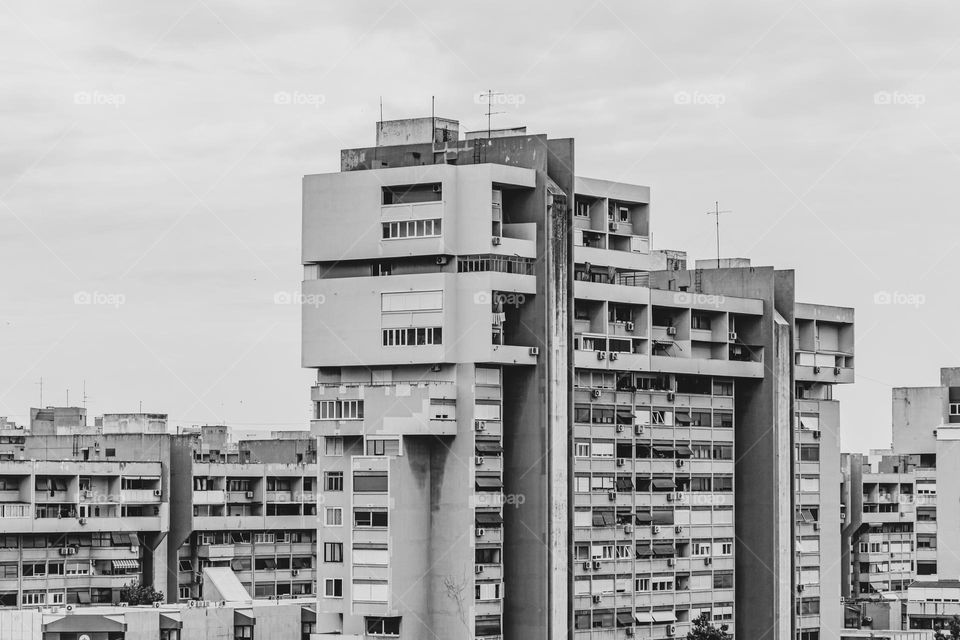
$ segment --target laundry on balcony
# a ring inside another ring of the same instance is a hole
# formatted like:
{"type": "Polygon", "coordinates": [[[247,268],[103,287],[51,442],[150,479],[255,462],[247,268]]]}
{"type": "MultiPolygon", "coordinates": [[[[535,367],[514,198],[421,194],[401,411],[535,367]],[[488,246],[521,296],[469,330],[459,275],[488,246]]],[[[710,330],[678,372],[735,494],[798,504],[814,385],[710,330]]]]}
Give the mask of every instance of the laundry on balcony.
{"type": "Polygon", "coordinates": [[[493,305],[493,326],[500,326],[506,323],[506,315],[503,309],[503,301],[498,299],[493,305]]]}

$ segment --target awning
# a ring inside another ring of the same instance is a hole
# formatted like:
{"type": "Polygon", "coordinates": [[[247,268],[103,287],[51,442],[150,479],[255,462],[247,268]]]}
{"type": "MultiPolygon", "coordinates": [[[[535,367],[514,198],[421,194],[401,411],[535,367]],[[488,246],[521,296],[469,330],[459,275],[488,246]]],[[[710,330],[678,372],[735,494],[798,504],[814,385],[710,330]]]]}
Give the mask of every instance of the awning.
{"type": "Polygon", "coordinates": [[[113,569],[119,569],[123,570],[130,569],[139,569],[139,563],[137,560],[127,559],[121,559],[119,560],[113,560],[112,565],[113,569]]]}
{"type": "Polygon", "coordinates": [[[659,445],[655,444],[653,447],[654,453],[658,454],[665,458],[671,458],[676,453],[676,449],[672,446],[666,445],[659,445]]]}
{"type": "Polygon", "coordinates": [[[122,615],[118,616],[87,614],[71,614],[59,617],[43,625],[43,633],[95,633],[126,632],[126,627],[122,615]]]}
{"type": "Polygon", "coordinates": [[[182,629],[182,623],[179,612],[161,612],[159,616],[159,627],[161,630],[166,629],[182,629]]]}
{"type": "Polygon", "coordinates": [[[670,525],[674,524],[674,518],[675,512],[671,509],[654,509],[651,514],[651,524],[670,525]]]}
{"type": "Polygon", "coordinates": [[[245,610],[234,610],[234,626],[255,626],[255,619],[252,608],[245,610]]]}
{"type": "Polygon", "coordinates": [[[91,600],[91,596],[89,591],[77,591],[77,597],[78,603],[83,604],[90,604],[91,600]]]}
{"type": "Polygon", "coordinates": [[[675,612],[671,610],[666,611],[653,611],[651,615],[652,615],[654,622],[676,622],[676,617],[675,612]]]}
{"type": "Polygon", "coordinates": [[[623,424],[632,424],[634,420],[634,415],[632,411],[617,410],[617,415],[618,423],[623,424]]]}
{"type": "Polygon", "coordinates": [[[631,477],[618,477],[616,480],[616,489],[619,491],[633,491],[633,483],[631,477]]]}
{"type": "Polygon", "coordinates": [[[487,441],[477,441],[475,444],[476,451],[481,454],[490,453],[500,453],[504,450],[502,446],[499,442],[487,441]]]}
{"type": "Polygon", "coordinates": [[[503,520],[502,516],[496,512],[487,512],[479,511],[476,512],[475,521],[477,525],[497,525],[502,524],[503,520]]]}
{"type": "Polygon", "coordinates": [[[235,559],[231,561],[231,568],[235,571],[240,571],[244,570],[242,561],[238,559],[235,559]]]}
{"type": "Polygon", "coordinates": [[[653,479],[652,484],[653,488],[658,489],[675,489],[675,483],[673,480],[663,479],[653,479]]]}
{"type": "Polygon", "coordinates": [[[315,623],[317,619],[317,615],[315,610],[309,607],[301,607],[301,622],[306,623],[315,623]]]}
{"type": "Polygon", "coordinates": [[[615,522],[614,512],[610,510],[594,510],[592,517],[593,526],[603,527],[604,526],[614,526],[615,522]]]}
{"type": "Polygon", "coordinates": [[[636,555],[638,559],[648,558],[653,557],[653,552],[652,548],[649,544],[641,543],[636,544],[636,555]]]}
{"type": "Polygon", "coordinates": [[[132,546],[130,540],[129,534],[121,532],[111,532],[111,540],[114,546],[132,546]]]}
{"type": "Polygon", "coordinates": [[[691,423],[691,419],[689,414],[676,413],[675,420],[677,424],[683,425],[687,425],[691,423]]]}
{"type": "Polygon", "coordinates": [[[617,612],[616,618],[618,626],[631,626],[633,623],[633,614],[630,612],[617,612]]]}
{"type": "Polygon", "coordinates": [[[499,490],[502,488],[503,484],[499,477],[492,476],[477,476],[475,480],[476,490],[499,490]]]}
{"type": "Polygon", "coordinates": [[[653,617],[650,613],[644,612],[635,612],[634,618],[638,624],[648,624],[654,621],[653,617]]]}
{"type": "Polygon", "coordinates": [[[276,569],[276,560],[272,558],[266,558],[262,560],[262,561],[266,569],[276,569]]]}
{"type": "Polygon", "coordinates": [[[656,543],[653,546],[653,555],[657,557],[671,557],[675,556],[675,549],[672,544],[656,543]]]}
{"type": "Polygon", "coordinates": [[[676,452],[679,457],[687,458],[692,457],[693,453],[689,446],[682,445],[677,447],[676,448],[676,452]]]}
{"type": "Polygon", "coordinates": [[[653,520],[651,514],[647,512],[638,511],[635,515],[636,524],[650,524],[653,520]]]}

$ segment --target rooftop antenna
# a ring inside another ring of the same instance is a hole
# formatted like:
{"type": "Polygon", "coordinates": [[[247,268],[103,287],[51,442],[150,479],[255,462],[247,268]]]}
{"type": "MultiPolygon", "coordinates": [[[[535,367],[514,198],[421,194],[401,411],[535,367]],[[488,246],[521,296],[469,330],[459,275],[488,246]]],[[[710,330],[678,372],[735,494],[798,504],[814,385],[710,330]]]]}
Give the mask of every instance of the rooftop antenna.
{"type": "Polygon", "coordinates": [[[707,212],[707,215],[715,215],[716,221],[716,236],[717,258],[717,268],[720,269],[720,225],[719,227],[720,214],[728,213],[732,213],[732,210],[719,210],[719,201],[715,201],[715,209],[707,212]]]}
{"type": "Polygon", "coordinates": [[[40,408],[43,408],[43,380],[42,376],[41,376],[38,383],[39,387],[40,404],[39,405],[40,408]]]}
{"type": "Polygon", "coordinates": [[[68,407],[70,406],[69,399],[69,388],[67,388],[66,391],[66,405],[64,406],[68,407]]]}
{"type": "Polygon", "coordinates": [[[88,397],[86,391],[86,382],[84,379],[83,384],[83,397],[82,395],[83,408],[86,410],[88,397]]]}
{"type": "Polygon", "coordinates": [[[488,141],[491,137],[492,128],[491,124],[492,120],[492,115],[495,115],[505,113],[504,111],[498,112],[492,112],[492,97],[497,96],[503,95],[503,93],[495,93],[491,90],[488,89],[487,94],[487,101],[488,107],[487,111],[488,129],[488,141]]]}

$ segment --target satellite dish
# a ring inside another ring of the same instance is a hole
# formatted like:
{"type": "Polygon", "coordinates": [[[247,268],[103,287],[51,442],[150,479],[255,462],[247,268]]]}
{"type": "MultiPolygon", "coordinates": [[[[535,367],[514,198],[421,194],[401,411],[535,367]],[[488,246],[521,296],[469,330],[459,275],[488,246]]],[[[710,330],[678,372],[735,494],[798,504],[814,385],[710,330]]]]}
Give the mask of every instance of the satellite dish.
{"type": "Polygon", "coordinates": [[[90,636],[86,634],[81,634],[78,638],[78,640],[91,640],[90,636]]]}

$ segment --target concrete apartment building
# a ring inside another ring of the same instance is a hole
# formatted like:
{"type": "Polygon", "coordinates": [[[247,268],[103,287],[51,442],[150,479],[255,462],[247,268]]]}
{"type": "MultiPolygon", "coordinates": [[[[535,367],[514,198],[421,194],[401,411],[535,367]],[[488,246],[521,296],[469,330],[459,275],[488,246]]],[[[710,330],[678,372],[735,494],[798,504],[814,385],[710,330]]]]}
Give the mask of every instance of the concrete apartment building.
{"type": "Polygon", "coordinates": [[[844,595],[850,598],[881,596],[902,598],[913,581],[930,582],[956,579],[960,574],[960,473],[954,461],[960,459],[960,368],[942,368],[939,387],[895,388],[892,396],[893,440],[891,449],[864,454],[844,454],[844,495],[846,520],[842,531],[845,557],[843,583],[844,595]]]}
{"type": "Polygon", "coordinates": [[[340,172],[303,178],[303,365],[318,372],[312,391],[321,495],[319,614],[336,614],[321,631],[336,639],[385,634],[405,638],[682,638],[702,611],[743,639],[838,638],[842,624],[839,587],[840,473],[835,384],[853,382],[853,310],[796,302],[793,272],[750,266],[748,260],[705,261],[688,270],[683,252],[651,250],[649,188],[576,176],[574,142],[516,130],[460,134],[456,120],[425,118],[377,123],[377,146],[342,151],[340,172]]]}
{"type": "Polygon", "coordinates": [[[0,607],[36,607],[118,604],[122,587],[134,581],[152,585],[173,602],[205,599],[203,569],[229,566],[252,597],[290,597],[314,594],[316,441],[304,432],[275,433],[271,439],[231,441],[226,426],[200,427],[176,435],[168,433],[165,414],[107,414],[89,426],[84,408],[32,409],[30,429],[4,423],[0,439],[0,607]]]}

